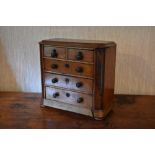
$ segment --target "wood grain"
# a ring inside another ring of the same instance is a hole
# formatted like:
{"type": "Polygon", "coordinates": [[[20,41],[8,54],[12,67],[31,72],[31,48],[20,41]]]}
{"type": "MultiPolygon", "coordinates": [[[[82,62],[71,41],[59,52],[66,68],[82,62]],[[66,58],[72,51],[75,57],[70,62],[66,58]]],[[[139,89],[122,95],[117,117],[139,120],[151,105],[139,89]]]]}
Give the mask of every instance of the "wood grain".
{"type": "Polygon", "coordinates": [[[55,58],[64,59],[66,58],[66,49],[65,48],[57,47],[49,46],[45,46],[44,49],[44,56],[47,57],[51,57],[51,53],[54,48],[56,51],[57,57],[55,58]]]}
{"type": "Polygon", "coordinates": [[[53,100],[61,102],[68,104],[71,104],[75,106],[89,108],[87,109],[91,109],[92,105],[92,96],[90,95],[74,92],[67,90],[63,90],[55,88],[50,87],[46,87],[46,99],[51,100],[52,103],[52,99],[53,100]],[[76,101],[80,98],[84,99],[83,100],[83,101],[79,103],[76,101]],[[60,95],[54,98],[53,95],[54,94],[57,93],[60,95]],[[69,96],[68,96],[65,94],[69,94],[69,96]]]}
{"type": "Polygon", "coordinates": [[[81,52],[82,56],[82,60],[79,61],[83,62],[81,61],[88,62],[93,62],[94,60],[93,61],[94,55],[93,51],[87,50],[82,50],[78,49],[68,48],[67,53],[67,58],[70,60],[77,60],[76,56],[78,55],[78,52],[81,52]]]}
{"type": "Polygon", "coordinates": [[[114,40],[117,44],[116,67],[115,89],[115,93],[124,94],[148,94],[152,95],[155,94],[155,64],[155,27],[91,27],[85,26],[87,27],[0,27],[0,91],[8,91],[41,92],[41,85],[39,57],[39,50],[38,41],[43,39],[54,38],[74,38],[81,39],[104,40],[114,40]]]}
{"type": "Polygon", "coordinates": [[[45,86],[50,86],[50,85],[52,86],[64,88],[83,92],[90,94],[92,94],[93,82],[93,80],[81,78],[77,77],[79,78],[65,76],[61,75],[46,73],[44,74],[45,78],[45,86]],[[79,87],[75,86],[78,84],[76,83],[80,83],[83,84],[79,87]],[[52,81],[53,79],[57,79],[57,82],[53,83],[52,81]]]}
{"type": "Polygon", "coordinates": [[[93,65],[89,64],[85,64],[76,62],[72,62],[65,60],[59,60],[49,59],[45,58],[44,61],[44,70],[46,71],[58,73],[65,74],[75,75],[84,76],[89,78],[93,78],[93,65]],[[80,72],[78,72],[77,69],[80,68],[83,70],[80,72]],[[56,68],[52,68],[52,65],[56,65],[57,66],[56,68]],[[68,67],[65,66],[67,63],[68,67]]]}
{"type": "Polygon", "coordinates": [[[108,129],[125,129],[129,128],[134,129],[155,129],[155,96],[146,96],[122,95],[116,95],[113,110],[107,117],[105,120],[99,121],[94,120],[93,118],[65,111],[47,107],[43,108],[40,107],[41,98],[41,94],[33,93],[4,93],[0,92],[0,128],[7,129],[24,129],[22,128],[29,129],[52,128],[59,129],[57,128],[65,129],[63,128],[74,129],[101,129],[99,128],[108,129]]]}

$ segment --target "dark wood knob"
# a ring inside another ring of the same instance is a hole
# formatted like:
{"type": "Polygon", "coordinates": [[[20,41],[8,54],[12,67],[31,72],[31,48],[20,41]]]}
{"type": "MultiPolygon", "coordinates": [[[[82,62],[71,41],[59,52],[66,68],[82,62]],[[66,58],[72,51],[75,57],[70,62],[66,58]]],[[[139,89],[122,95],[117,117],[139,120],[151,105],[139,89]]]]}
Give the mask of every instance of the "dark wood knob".
{"type": "Polygon", "coordinates": [[[66,93],[66,96],[69,97],[70,97],[70,93],[66,93]]]}
{"type": "Polygon", "coordinates": [[[52,83],[57,83],[58,81],[58,79],[57,78],[53,78],[52,81],[52,83]]]}
{"type": "Polygon", "coordinates": [[[83,68],[81,67],[77,67],[76,70],[76,72],[81,73],[83,72],[83,68]]]}
{"type": "Polygon", "coordinates": [[[82,103],[84,99],[81,97],[80,96],[77,100],[77,103],[82,103]]]}
{"type": "Polygon", "coordinates": [[[59,96],[59,92],[55,92],[53,95],[54,99],[55,98],[59,96]]]}
{"type": "Polygon", "coordinates": [[[56,64],[52,64],[51,67],[53,69],[57,69],[58,67],[58,65],[56,64]]]}
{"type": "Polygon", "coordinates": [[[66,83],[69,83],[69,79],[67,77],[65,80],[66,83]]]}
{"type": "Polygon", "coordinates": [[[57,51],[55,50],[57,49],[53,49],[51,53],[51,57],[56,58],[58,55],[57,51]]]}
{"type": "Polygon", "coordinates": [[[68,68],[70,67],[69,64],[65,64],[65,67],[68,68]]]}
{"type": "Polygon", "coordinates": [[[82,52],[78,52],[76,56],[76,60],[82,60],[83,58],[83,53],[82,52]]]}
{"type": "Polygon", "coordinates": [[[81,82],[77,82],[76,85],[77,88],[79,88],[83,86],[83,83],[81,82]]]}

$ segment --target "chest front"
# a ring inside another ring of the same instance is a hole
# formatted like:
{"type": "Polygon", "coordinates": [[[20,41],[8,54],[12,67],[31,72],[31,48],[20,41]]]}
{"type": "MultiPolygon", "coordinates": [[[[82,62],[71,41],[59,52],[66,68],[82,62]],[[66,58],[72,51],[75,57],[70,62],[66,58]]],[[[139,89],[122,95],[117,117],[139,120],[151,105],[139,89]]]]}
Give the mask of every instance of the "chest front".
{"type": "Polygon", "coordinates": [[[73,112],[90,116],[96,119],[103,119],[109,112],[112,108],[114,92],[115,68],[116,44],[112,42],[102,42],[104,43],[96,42],[79,40],[57,39],[52,39],[50,40],[44,40],[40,42],[40,53],[41,67],[42,89],[42,106],[47,106],[73,112]]]}

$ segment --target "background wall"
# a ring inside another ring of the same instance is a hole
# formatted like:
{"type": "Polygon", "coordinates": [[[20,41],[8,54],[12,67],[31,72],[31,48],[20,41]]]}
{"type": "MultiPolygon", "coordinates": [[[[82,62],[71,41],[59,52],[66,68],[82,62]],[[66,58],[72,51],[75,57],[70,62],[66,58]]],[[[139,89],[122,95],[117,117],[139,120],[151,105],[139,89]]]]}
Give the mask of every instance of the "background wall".
{"type": "Polygon", "coordinates": [[[39,48],[38,42],[42,40],[54,37],[73,38],[85,39],[102,40],[106,40],[115,41],[117,44],[116,71],[115,89],[115,93],[124,94],[146,94],[155,95],[155,27],[0,27],[0,91],[12,91],[35,92],[41,92],[40,71],[39,48]]]}

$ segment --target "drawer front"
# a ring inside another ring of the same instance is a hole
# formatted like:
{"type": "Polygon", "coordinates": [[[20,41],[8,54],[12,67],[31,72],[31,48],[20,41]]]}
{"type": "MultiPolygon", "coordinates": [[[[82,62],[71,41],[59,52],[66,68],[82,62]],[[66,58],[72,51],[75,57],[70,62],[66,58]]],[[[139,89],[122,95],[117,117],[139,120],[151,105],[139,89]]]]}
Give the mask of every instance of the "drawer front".
{"type": "Polygon", "coordinates": [[[67,58],[70,60],[82,61],[87,62],[93,62],[94,60],[93,51],[89,50],[84,50],[76,49],[68,48],[67,51],[67,58]]]}
{"type": "Polygon", "coordinates": [[[90,108],[92,107],[92,96],[90,95],[78,93],[77,92],[73,92],[65,90],[58,89],[49,87],[46,87],[46,99],[49,99],[54,100],[68,104],[70,104],[83,107],[90,108]]]}
{"type": "Polygon", "coordinates": [[[69,89],[77,90],[85,92],[89,94],[92,94],[93,80],[81,78],[77,78],[68,76],[57,75],[55,74],[45,73],[45,85],[48,86],[52,86],[61,87],[69,89]]]}
{"type": "Polygon", "coordinates": [[[44,48],[44,56],[47,57],[55,58],[64,59],[66,58],[66,52],[65,48],[58,47],[46,46],[44,48]]]}
{"type": "Polygon", "coordinates": [[[45,59],[44,60],[44,69],[47,71],[49,71],[57,73],[66,74],[77,75],[89,77],[93,77],[93,65],[87,64],[83,64],[75,62],[70,62],[57,60],[45,59]]]}

